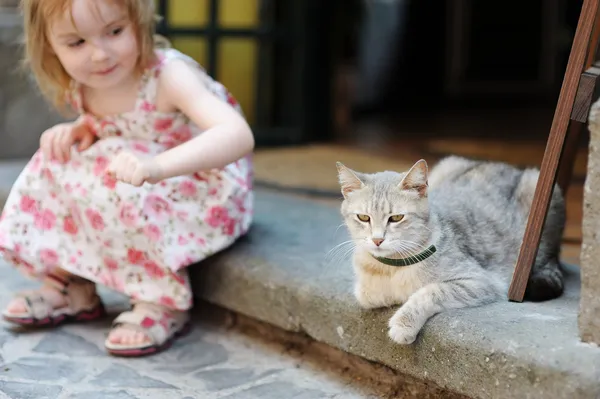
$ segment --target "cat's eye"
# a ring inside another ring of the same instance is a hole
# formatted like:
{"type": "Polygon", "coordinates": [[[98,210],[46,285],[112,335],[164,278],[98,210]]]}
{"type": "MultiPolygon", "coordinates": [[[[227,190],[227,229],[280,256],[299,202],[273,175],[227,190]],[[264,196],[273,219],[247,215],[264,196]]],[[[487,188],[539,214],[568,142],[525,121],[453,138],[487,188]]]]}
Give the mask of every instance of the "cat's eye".
{"type": "Polygon", "coordinates": [[[361,221],[364,222],[368,222],[370,221],[370,217],[367,215],[361,214],[357,214],[357,218],[361,221]]]}
{"type": "Polygon", "coordinates": [[[389,222],[396,223],[402,221],[404,217],[404,215],[400,214],[396,214],[398,215],[393,215],[389,217],[389,222]]]}

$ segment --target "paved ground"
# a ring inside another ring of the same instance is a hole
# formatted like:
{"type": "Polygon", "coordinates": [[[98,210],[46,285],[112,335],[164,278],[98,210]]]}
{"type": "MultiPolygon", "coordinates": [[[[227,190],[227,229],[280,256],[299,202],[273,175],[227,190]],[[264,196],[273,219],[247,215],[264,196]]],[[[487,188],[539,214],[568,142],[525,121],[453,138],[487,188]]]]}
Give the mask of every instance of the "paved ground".
{"type": "MultiPolygon", "coordinates": [[[[211,398],[275,398],[279,399],[346,398],[376,397],[352,379],[317,365],[314,361],[279,344],[270,343],[259,338],[246,335],[209,315],[199,315],[193,332],[162,354],[142,359],[118,359],[105,355],[102,344],[111,319],[87,325],[68,325],[55,330],[31,332],[14,331],[9,324],[3,322],[0,331],[0,398],[37,399],[83,398],[88,399],[112,398],[117,399],[150,398],[172,399],[211,398]]],[[[5,264],[0,264],[0,305],[4,307],[14,291],[32,286],[32,282],[25,280],[5,264]]],[[[120,296],[102,291],[111,312],[124,308],[125,304],[120,296]]]]}

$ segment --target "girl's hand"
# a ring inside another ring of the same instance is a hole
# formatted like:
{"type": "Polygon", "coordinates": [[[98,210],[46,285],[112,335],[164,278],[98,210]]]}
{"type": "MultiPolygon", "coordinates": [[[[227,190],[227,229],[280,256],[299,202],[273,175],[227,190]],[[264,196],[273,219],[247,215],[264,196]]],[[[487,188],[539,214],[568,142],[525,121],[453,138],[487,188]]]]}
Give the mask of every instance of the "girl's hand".
{"type": "Polygon", "coordinates": [[[145,182],[154,184],[161,180],[162,175],[160,166],[153,158],[145,159],[141,159],[134,155],[128,152],[120,152],[109,165],[106,172],[113,175],[116,179],[134,186],[139,187],[145,182]]]}
{"type": "Polygon", "coordinates": [[[77,150],[81,152],[89,148],[95,142],[96,137],[88,125],[82,119],[74,122],[64,123],[59,124],[45,131],[40,138],[40,147],[46,160],[56,160],[62,163],[69,161],[72,146],[76,143],[79,143],[77,150]]]}

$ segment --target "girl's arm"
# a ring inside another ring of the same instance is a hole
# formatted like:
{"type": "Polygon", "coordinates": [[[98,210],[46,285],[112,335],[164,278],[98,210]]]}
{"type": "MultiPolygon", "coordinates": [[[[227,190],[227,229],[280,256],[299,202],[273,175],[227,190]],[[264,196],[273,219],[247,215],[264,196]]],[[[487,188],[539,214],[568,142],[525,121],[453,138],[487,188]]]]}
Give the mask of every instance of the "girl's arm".
{"type": "Polygon", "coordinates": [[[165,101],[168,105],[181,111],[204,132],[187,142],[168,150],[154,158],[158,172],[157,180],[194,173],[198,171],[222,167],[243,157],[252,151],[254,147],[254,139],[252,131],[243,117],[227,103],[217,98],[205,85],[200,71],[180,60],[174,60],[165,66],[160,76],[158,90],[161,101],[165,101]]]}

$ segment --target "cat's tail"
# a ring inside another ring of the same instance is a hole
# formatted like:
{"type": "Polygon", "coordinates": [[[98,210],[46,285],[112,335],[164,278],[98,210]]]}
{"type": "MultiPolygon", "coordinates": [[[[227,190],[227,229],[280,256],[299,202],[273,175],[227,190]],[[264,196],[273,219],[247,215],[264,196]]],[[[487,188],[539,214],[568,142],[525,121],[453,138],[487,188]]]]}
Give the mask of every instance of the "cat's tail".
{"type": "Polygon", "coordinates": [[[551,260],[543,266],[534,269],[531,274],[525,294],[525,300],[537,302],[540,301],[544,301],[556,298],[562,294],[564,289],[564,277],[560,263],[555,260],[551,260]]]}

